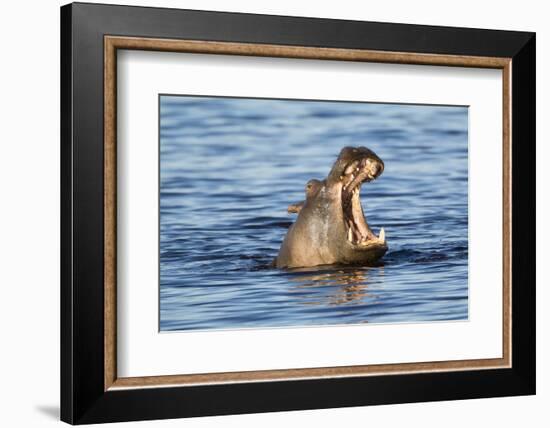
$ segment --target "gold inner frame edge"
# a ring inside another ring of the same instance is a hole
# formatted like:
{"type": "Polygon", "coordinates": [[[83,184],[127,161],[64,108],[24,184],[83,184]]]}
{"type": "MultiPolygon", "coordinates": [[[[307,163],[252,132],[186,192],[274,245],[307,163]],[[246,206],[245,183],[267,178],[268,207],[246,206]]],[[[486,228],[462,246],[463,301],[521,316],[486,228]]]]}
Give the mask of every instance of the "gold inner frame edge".
{"type": "Polygon", "coordinates": [[[104,390],[134,388],[174,386],[188,386],[210,384],[290,380],[322,378],[357,377],[362,376],[505,368],[511,367],[511,268],[511,187],[512,183],[511,156],[511,58],[432,54],[297,46],[169,39],[111,36],[104,36],[104,390]],[[503,247],[503,347],[502,358],[428,362],[285,369],[253,371],[119,378],[117,374],[116,355],[117,330],[116,315],[116,229],[117,225],[116,194],[117,185],[116,156],[116,127],[117,49],[271,57],[404,64],[468,67],[501,69],[503,85],[503,247]]]}

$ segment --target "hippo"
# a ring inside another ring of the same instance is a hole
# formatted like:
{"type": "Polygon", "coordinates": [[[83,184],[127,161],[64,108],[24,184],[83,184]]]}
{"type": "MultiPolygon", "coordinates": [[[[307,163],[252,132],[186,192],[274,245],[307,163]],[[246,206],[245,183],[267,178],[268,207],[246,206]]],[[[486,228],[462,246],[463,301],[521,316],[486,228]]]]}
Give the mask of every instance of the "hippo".
{"type": "Polygon", "coordinates": [[[302,268],[322,265],[347,264],[374,264],[385,254],[388,248],[386,241],[384,228],[381,228],[378,237],[370,228],[365,218],[360,199],[360,190],[363,183],[377,179],[384,171],[384,162],[371,150],[365,147],[343,147],[327,178],[323,180],[313,179],[307,182],[305,190],[306,197],[304,201],[290,205],[287,212],[299,214],[287,232],[274,263],[277,268],[302,268]]]}

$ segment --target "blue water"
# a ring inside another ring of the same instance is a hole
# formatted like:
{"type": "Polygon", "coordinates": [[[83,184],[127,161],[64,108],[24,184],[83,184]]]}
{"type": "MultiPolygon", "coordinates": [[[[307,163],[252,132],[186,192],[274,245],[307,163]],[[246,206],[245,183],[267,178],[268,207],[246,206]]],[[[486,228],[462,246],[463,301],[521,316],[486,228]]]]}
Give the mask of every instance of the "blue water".
{"type": "Polygon", "coordinates": [[[417,322],[468,319],[468,113],[466,107],[432,106],[174,96],[160,96],[160,330],[225,329],[364,323],[417,322]],[[296,215],[286,214],[287,205],[303,199],[305,184],[310,178],[325,178],[341,148],[347,145],[363,145],[375,151],[385,162],[385,170],[378,180],[362,185],[361,198],[367,220],[376,233],[384,225],[389,249],[380,266],[370,267],[327,266],[293,271],[278,270],[269,266],[296,215]]]}

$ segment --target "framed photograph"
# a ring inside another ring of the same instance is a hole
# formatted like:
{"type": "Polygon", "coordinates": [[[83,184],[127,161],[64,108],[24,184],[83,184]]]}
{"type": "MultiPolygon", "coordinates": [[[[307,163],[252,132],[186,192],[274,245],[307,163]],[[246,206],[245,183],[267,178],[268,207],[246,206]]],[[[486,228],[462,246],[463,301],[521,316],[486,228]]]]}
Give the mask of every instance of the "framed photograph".
{"type": "Polygon", "coordinates": [[[534,33],[76,3],[61,7],[61,193],[62,197],[61,334],[61,419],[75,424],[535,394],[535,37],[534,33]]]}

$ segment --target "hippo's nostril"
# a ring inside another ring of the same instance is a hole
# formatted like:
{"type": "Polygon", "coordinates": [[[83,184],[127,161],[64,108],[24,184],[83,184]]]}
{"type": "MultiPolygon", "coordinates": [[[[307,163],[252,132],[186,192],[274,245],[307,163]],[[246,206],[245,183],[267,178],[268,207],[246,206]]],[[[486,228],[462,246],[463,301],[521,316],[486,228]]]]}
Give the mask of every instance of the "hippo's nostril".
{"type": "Polygon", "coordinates": [[[365,167],[367,167],[371,176],[375,177],[378,177],[382,172],[384,168],[384,164],[379,161],[375,159],[367,158],[364,162],[365,167]]]}
{"type": "Polygon", "coordinates": [[[384,168],[384,164],[380,162],[377,162],[375,165],[375,175],[378,176],[383,173],[384,168]]]}

